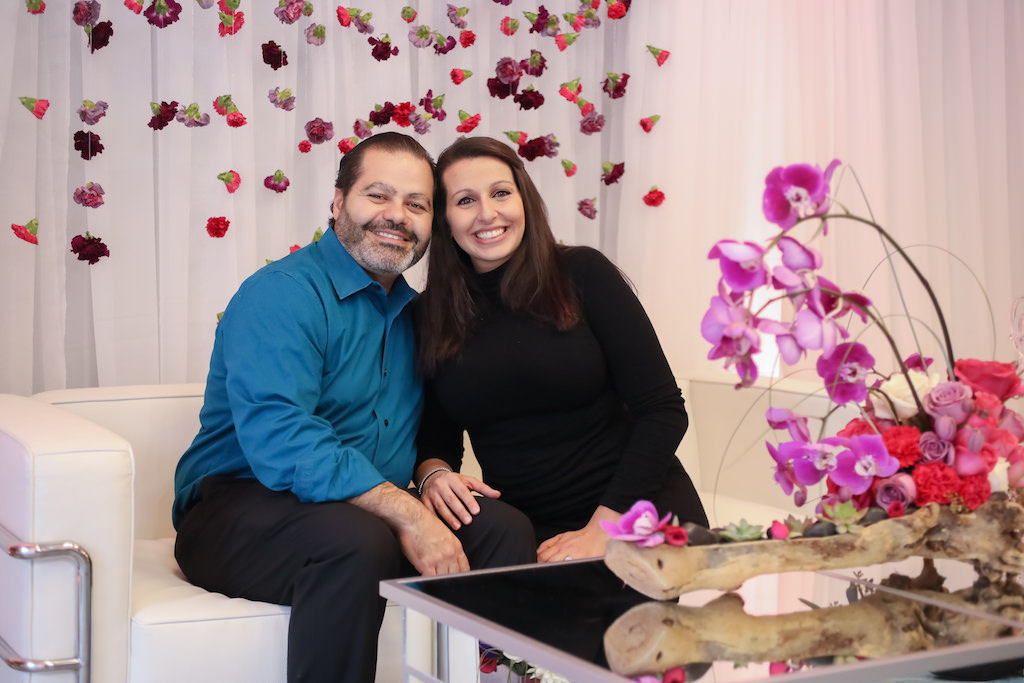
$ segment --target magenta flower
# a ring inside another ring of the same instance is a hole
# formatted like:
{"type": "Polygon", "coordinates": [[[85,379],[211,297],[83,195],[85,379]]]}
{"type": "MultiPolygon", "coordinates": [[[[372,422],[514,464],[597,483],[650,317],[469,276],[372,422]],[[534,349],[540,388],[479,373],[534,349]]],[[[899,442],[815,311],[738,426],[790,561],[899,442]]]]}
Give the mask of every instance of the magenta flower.
{"type": "Polygon", "coordinates": [[[713,246],[708,255],[708,259],[718,259],[723,278],[728,286],[735,291],[748,291],[756,289],[767,282],[767,274],[763,260],[764,252],[763,248],[752,242],[739,243],[733,240],[721,240],[713,246]]]}
{"type": "Polygon", "coordinates": [[[555,139],[553,133],[532,139],[524,144],[519,146],[518,154],[530,162],[540,156],[545,156],[551,158],[556,157],[559,144],[555,139]]]}
{"type": "Polygon", "coordinates": [[[359,139],[364,139],[372,135],[370,128],[372,124],[362,119],[357,119],[353,126],[353,131],[359,139]]]}
{"type": "Polygon", "coordinates": [[[104,192],[102,186],[98,183],[90,182],[76,189],[73,194],[73,200],[78,204],[84,207],[91,208],[96,208],[104,204],[103,198],[104,192]]]}
{"type": "Polygon", "coordinates": [[[75,236],[71,241],[71,251],[76,255],[78,260],[83,261],[88,261],[89,265],[93,265],[98,262],[101,257],[109,257],[110,253],[108,247],[102,242],[100,238],[94,237],[87,231],[84,236],[80,235],[75,236]]]}
{"type": "Polygon", "coordinates": [[[919,443],[922,453],[920,462],[925,463],[942,462],[947,465],[952,466],[955,460],[955,448],[951,440],[955,432],[950,434],[950,439],[944,439],[933,431],[927,431],[922,433],[919,439],[919,443]]]}
{"type": "Polygon", "coordinates": [[[435,37],[435,42],[434,46],[435,54],[441,55],[446,54],[456,47],[457,43],[456,39],[452,36],[446,36],[443,40],[439,33],[435,37]]]}
{"type": "Polygon", "coordinates": [[[506,85],[517,85],[523,72],[518,61],[510,57],[504,57],[498,61],[495,69],[497,79],[502,83],[506,85]]]}
{"type": "Polygon", "coordinates": [[[153,115],[147,125],[154,130],[162,130],[172,121],[176,118],[178,107],[178,102],[174,101],[168,102],[164,101],[160,103],[151,102],[151,110],[153,115]]]}
{"type": "Polygon", "coordinates": [[[266,176],[264,183],[265,187],[279,193],[285,192],[290,184],[289,180],[281,170],[277,170],[272,176],[266,176]]]}
{"type": "Polygon", "coordinates": [[[607,77],[603,83],[602,88],[610,98],[615,99],[621,98],[625,95],[627,83],[630,77],[626,72],[621,74],[608,72],[607,77]]]}
{"type": "Polygon", "coordinates": [[[143,14],[151,24],[159,28],[163,28],[177,21],[182,9],[181,5],[175,0],[153,0],[143,14]]]}
{"type": "Polygon", "coordinates": [[[449,20],[456,28],[463,29],[467,28],[468,24],[463,18],[470,10],[466,7],[459,8],[451,4],[447,4],[447,16],[449,20]]]}
{"type": "Polygon", "coordinates": [[[83,100],[82,106],[78,108],[77,112],[83,122],[89,125],[94,125],[105,115],[109,105],[104,101],[93,102],[88,100],[83,100]]]}
{"type": "Polygon", "coordinates": [[[432,44],[434,38],[429,26],[424,25],[420,26],[414,26],[410,28],[408,35],[409,40],[416,48],[425,48],[432,44]]]}
{"type": "Polygon", "coordinates": [[[751,356],[760,351],[760,336],[756,327],[756,320],[752,318],[749,311],[730,296],[720,285],[720,296],[713,297],[701,323],[701,333],[704,339],[713,345],[708,355],[709,360],[726,358],[726,367],[735,364],[742,386],[751,386],[758,376],[758,369],[751,356]]]}
{"type": "Polygon", "coordinates": [[[436,97],[433,96],[432,89],[429,89],[423,98],[420,99],[419,104],[427,114],[429,114],[438,122],[445,120],[447,115],[443,107],[445,95],[441,95],[436,97]]]}
{"type": "Polygon", "coordinates": [[[788,409],[772,407],[766,413],[766,419],[770,426],[775,430],[786,429],[794,441],[810,441],[810,436],[808,425],[807,418],[794,413],[788,409]]]}
{"type": "Polygon", "coordinates": [[[664,542],[664,529],[667,525],[671,516],[671,512],[659,520],[657,508],[650,502],[643,499],[633,504],[629,511],[623,514],[617,523],[601,521],[602,528],[609,534],[610,538],[625,541],[637,541],[641,547],[653,547],[664,542]]]}
{"type": "Polygon", "coordinates": [[[324,44],[326,39],[326,27],[322,24],[313,23],[304,30],[304,33],[307,43],[314,46],[320,46],[324,44]]]}
{"type": "Polygon", "coordinates": [[[875,478],[885,478],[894,474],[899,468],[899,461],[887,452],[881,436],[875,434],[854,436],[847,438],[838,437],[823,440],[845,442],[846,448],[836,456],[836,465],[829,477],[837,484],[848,488],[854,496],[866,492],[875,478]]]}
{"type": "Polygon", "coordinates": [[[624,172],[624,161],[614,165],[610,162],[602,162],[602,176],[601,178],[605,185],[610,185],[618,182],[624,172]]]}
{"type": "Polygon", "coordinates": [[[418,112],[414,112],[409,115],[409,121],[416,133],[420,135],[426,134],[430,130],[429,119],[430,115],[424,116],[418,112]]]}
{"type": "Polygon", "coordinates": [[[358,32],[365,34],[372,34],[374,31],[374,27],[368,22],[371,14],[367,12],[368,13],[361,13],[353,15],[351,17],[352,24],[354,24],[358,32]]]}
{"type": "Polygon", "coordinates": [[[306,123],[304,129],[308,139],[311,143],[318,144],[328,141],[333,138],[334,132],[333,123],[324,121],[319,117],[317,117],[306,123]]]}
{"type": "Polygon", "coordinates": [[[875,360],[864,345],[857,343],[844,343],[836,346],[830,355],[821,354],[817,361],[817,371],[824,381],[825,388],[830,398],[838,405],[844,405],[851,402],[858,403],[866,400],[868,392],[866,384],[868,374],[874,366],[875,360]]]}
{"type": "Polygon", "coordinates": [[[588,219],[596,219],[597,211],[595,204],[595,199],[591,198],[587,198],[578,202],[578,212],[588,219]]]}
{"type": "Polygon", "coordinates": [[[839,160],[833,160],[823,172],[820,167],[807,164],[797,164],[773,169],[766,178],[766,185],[763,197],[763,211],[767,220],[778,225],[784,230],[791,228],[799,219],[826,213],[830,205],[828,198],[830,180],[835,168],[840,164],[839,160]]]}
{"type": "Polygon", "coordinates": [[[175,118],[178,122],[182,123],[187,127],[202,127],[208,125],[210,121],[210,115],[207,113],[200,113],[198,107],[198,103],[193,103],[186,107],[182,105],[178,108],[175,118]]]}
{"type": "Polygon", "coordinates": [[[904,472],[898,472],[893,475],[878,482],[875,489],[875,498],[876,504],[884,509],[888,509],[891,504],[898,503],[908,508],[913,504],[917,496],[917,488],[912,476],[904,472]]]}
{"type": "Polygon", "coordinates": [[[776,464],[775,479],[786,495],[794,494],[794,503],[799,507],[806,503],[807,493],[806,486],[800,482],[796,476],[792,458],[779,452],[771,442],[766,442],[766,446],[776,464]]]}

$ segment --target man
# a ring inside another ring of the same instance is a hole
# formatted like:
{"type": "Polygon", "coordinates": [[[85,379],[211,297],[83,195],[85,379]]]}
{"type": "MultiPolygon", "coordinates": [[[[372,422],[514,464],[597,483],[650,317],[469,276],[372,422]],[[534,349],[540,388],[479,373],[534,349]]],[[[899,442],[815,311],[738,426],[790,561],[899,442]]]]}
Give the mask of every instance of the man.
{"type": "Polygon", "coordinates": [[[242,284],[218,325],[198,434],[176,469],[173,520],[178,533],[175,554],[183,573],[195,584],[224,594],[292,606],[288,640],[288,681],[368,682],[374,679],[377,638],[385,605],[378,593],[378,581],[419,572],[427,575],[535,561],[534,539],[525,518],[500,502],[483,498],[473,523],[453,532],[405,488],[411,479],[422,398],[422,385],[415,368],[413,334],[408,306],[415,293],[400,274],[419,260],[429,244],[432,217],[433,161],[412,137],[384,132],[364,140],[344,157],[339,167],[329,231],[319,241],[261,269],[242,284]]]}

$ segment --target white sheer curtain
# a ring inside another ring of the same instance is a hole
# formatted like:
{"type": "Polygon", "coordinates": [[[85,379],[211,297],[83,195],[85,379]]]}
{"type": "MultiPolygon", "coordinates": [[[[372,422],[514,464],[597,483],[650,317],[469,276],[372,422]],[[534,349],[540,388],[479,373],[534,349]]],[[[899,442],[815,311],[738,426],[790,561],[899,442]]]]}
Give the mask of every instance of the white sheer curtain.
{"type": "MultiPolygon", "coordinates": [[[[237,36],[219,37],[217,11],[183,0],[180,20],[159,30],[114,0],[103,0],[100,21],[113,21],[111,44],[91,54],[65,3],[52,0],[42,15],[30,15],[21,1],[0,6],[0,55],[9,66],[0,78],[0,200],[5,228],[39,218],[38,247],[7,233],[0,259],[0,391],[26,394],[59,387],[203,380],[217,317],[242,279],[326,225],[340,138],[352,136],[352,123],[386,101],[418,103],[428,90],[445,95],[446,119],[418,138],[435,155],[457,137],[458,110],[483,116],[475,133],[503,138],[505,130],[557,136],[559,156],[527,163],[544,196],[559,240],[601,247],[633,280],[678,374],[692,376],[722,373],[699,336],[699,322],[715,287],[718,267],[705,259],[711,244],[725,237],[762,240],[771,234],[759,211],[764,175],[775,165],[841,159],[856,170],[875,215],[903,244],[930,244],[952,252],[977,273],[997,313],[993,335],[980,291],[965,267],[944,252],[922,247],[912,249],[944,304],[958,355],[1010,359],[1006,320],[1012,295],[1024,293],[1022,213],[1024,209],[1024,51],[1024,6],[1012,0],[812,0],[732,1],[635,0],[624,19],[609,20],[602,2],[600,28],[583,29],[577,42],[560,52],[552,38],[531,34],[523,11],[536,12],[540,3],[464,0],[477,43],[442,55],[412,46],[394,0],[362,0],[378,39],[387,33],[400,53],[385,62],[372,59],[366,35],[338,24],[335,1],[313,0],[313,14],[287,26],[271,13],[276,2],[242,1],[245,22],[237,36]],[[527,58],[533,48],[543,52],[549,69],[539,78],[524,75],[519,89],[532,85],[546,97],[543,107],[528,111],[488,95],[486,82],[501,57],[527,58]],[[149,129],[150,103],[175,100],[211,115],[207,127],[149,129]],[[600,134],[581,135],[579,109],[558,95],[559,84],[576,79],[607,122],[600,134]],[[108,244],[111,255],[90,266],[70,254],[70,238],[88,231],[108,244]],[[334,123],[334,139],[300,154],[304,124],[317,116],[334,123]],[[229,93],[249,122],[232,129],[213,111],[212,100],[229,93]],[[72,135],[80,130],[99,134],[105,151],[87,162],[73,149],[72,135]],[[88,209],[72,202],[73,191],[95,181],[106,190],[104,206],[88,209]],[[109,114],[91,127],[75,113],[83,99],[107,101],[109,114]],[[624,98],[611,99],[600,90],[606,72],[631,74],[624,98]],[[276,71],[263,63],[260,46],[272,39],[286,51],[289,64],[276,71]],[[273,87],[293,89],[295,111],[276,109],[266,98],[273,87]],[[626,162],[621,182],[607,187],[600,180],[602,162],[626,162]],[[292,183],[283,195],[266,190],[262,180],[281,168],[292,183]],[[51,107],[39,121],[18,102],[19,97],[47,98],[51,107]],[[232,225],[222,239],[209,238],[204,227],[211,216],[226,216],[232,225]],[[243,177],[241,187],[230,195],[216,175],[233,168],[243,177]],[[326,26],[325,45],[307,44],[303,30],[313,22],[326,26]],[[640,198],[655,184],[668,196],[660,207],[647,207],[640,198]],[[577,213],[577,201],[597,198],[596,221],[577,213]],[[522,22],[513,37],[497,30],[504,15],[522,22]],[[657,66],[647,44],[672,51],[667,63],[657,66]],[[453,67],[474,72],[461,86],[449,79],[453,67]],[[649,134],[637,122],[654,113],[663,117],[649,134]],[[565,177],[561,158],[577,163],[577,175],[565,177]]],[[[827,271],[846,287],[861,286],[882,256],[877,239],[861,228],[836,228],[824,244],[827,271]]],[[[414,23],[457,37],[442,1],[408,0],[419,13],[414,23]]],[[[888,265],[873,276],[866,289],[884,311],[897,311],[888,265]]],[[[918,289],[901,270],[900,280],[914,314],[928,312],[918,289]]],[[[852,176],[844,176],[842,195],[861,210],[852,176]]],[[[577,1],[550,0],[552,15],[577,10],[577,1]]]]}

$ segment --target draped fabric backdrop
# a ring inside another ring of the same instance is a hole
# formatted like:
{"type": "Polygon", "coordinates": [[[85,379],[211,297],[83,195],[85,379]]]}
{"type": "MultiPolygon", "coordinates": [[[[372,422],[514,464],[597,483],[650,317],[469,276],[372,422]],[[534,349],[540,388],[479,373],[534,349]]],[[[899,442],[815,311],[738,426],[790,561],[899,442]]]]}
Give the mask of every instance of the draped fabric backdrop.
{"type": "MultiPolygon", "coordinates": [[[[556,236],[565,243],[597,246],[631,277],[679,376],[724,374],[700,336],[700,320],[716,287],[718,267],[705,256],[722,237],[762,241],[773,234],[760,212],[764,177],[775,165],[840,159],[855,170],[874,214],[917,258],[944,305],[958,355],[1010,360],[1007,317],[1012,297],[1024,293],[1024,229],[1024,3],[1009,0],[635,0],[624,18],[609,19],[606,1],[599,4],[600,26],[579,28],[577,41],[561,51],[554,37],[532,32],[525,13],[540,10],[536,2],[461,0],[476,43],[440,54],[409,42],[410,25],[459,38],[444,1],[407,0],[419,15],[408,25],[396,0],[360,0],[374,31],[341,26],[334,1],[312,0],[312,14],[287,25],[274,16],[274,0],[241,0],[244,22],[235,35],[219,35],[218,8],[184,0],[178,21],[157,29],[118,0],[103,0],[99,22],[112,21],[110,44],[92,52],[67,0],[49,0],[43,14],[30,14],[23,0],[0,3],[0,58],[8,65],[0,79],[0,207],[5,235],[0,257],[0,391],[23,394],[63,387],[203,380],[219,313],[244,277],[325,228],[341,140],[378,105],[410,103],[422,114],[424,95],[442,96],[446,116],[421,135],[394,122],[373,128],[413,133],[434,156],[458,136],[459,111],[482,117],[473,135],[555,135],[558,155],[526,162],[546,201],[556,236]],[[524,60],[538,49],[548,62],[542,76],[523,75],[517,90],[532,86],[545,97],[542,106],[529,110],[489,94],[487,82],[502,57],[524,60]],[[151,104],[174,101],[211,115],[205,127],[150,128],[151,104]],[[602,131],[588,135],[580,131],[581,109],[558,94],[560,85],[578,78],[585,98],[606,121],[602,131]],[[91,266],[70,252],[71,239],[88,232],[108,245],[110,254],[91,266]],[[334,138],[301,153],[305,123],[318,117],[333,124],[334,138]],[[90,209],[73,201],[74,190],[91,182],[104,187],[104,204],[90,209]],[[98,134],[104,150],[86,161],[73,146],[76,131],[98,134]],[[247,122],[231,128],[211,103],[227,93],[247,122]],[[76,113],[84,100],[108,102],[107,115],[89,126],[76,113]],[[608,72],[630,74],[624,96],[614,99],[601,90],[608,72]],[[276,70],[264,62],[261,46],[270,40],[282,47],[289,63],[276,70]],[[368,38],[388,37],[399,52],[383,62],[373,58],[368,38]],[[7,225],[23,225],[38,218],[38,246],[18,238],[7,225]],[[294,91],[294,110],[278,109],[267,98],[274,87],[294,91]],[[49,100],[50,107],[40,120],[18,101],[21,96],[49,100]],[[280,169],[291,183],[283,194],[264,188],[264,179],[280,169]],[[207,219],[224,216],[231,226],[221,239],[207,235],[207,219]],[[603,163],[626,164],[618,183],[602,183],[603,163]],[[232,195],[217,174],[237,170],[242,183],[232,195]],[[655,185],[666,195],[663,205],[647,206],[642,198],[655,185]],[[309,24],[325,26],[324,45],[307,42],[309,24]],[[576,211],[579,200],[595,199],[596,219],[576,211]],[[505,16],[520,20],[511,37],[499,29],[505,16]],[[474,72],[459,85],[449,75],[456,67],[474,72]],[[652,114],[662,117],[649,133],[638,122],[652,114]],[[671,52],[660,67],[647,45],[671,52]],[[561,161],[576,163],[577,174],[566,176],[561,161]],[[995,309],[993,329],[982,291],[995,309]]],[[[901,313],[891,275],[878,239],[865,227],[838,224],[817,246],[825,254],[825,273],[846,288],[863,287],[884,312],[901,313]]],[[[911,314],[934,324],[919,288],[902,268],[896,271],[911,314]]],[[[563,33],[573,32],[561,15],[581,8],[576,0],[546,0],[563,33]]],[[[839,194],[853,209],[866,210],[852,175],[845,173],[839,194]]],[[[421,287],[426,273],[418,266],[409,279],[421,287]]]]}

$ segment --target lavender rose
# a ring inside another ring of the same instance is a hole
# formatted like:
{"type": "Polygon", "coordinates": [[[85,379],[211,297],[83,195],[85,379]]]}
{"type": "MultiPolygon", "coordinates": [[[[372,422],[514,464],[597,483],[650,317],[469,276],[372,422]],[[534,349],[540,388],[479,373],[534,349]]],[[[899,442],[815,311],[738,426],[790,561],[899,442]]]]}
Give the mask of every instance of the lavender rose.
{"type": "Polygon", "coordinates": [[[922,450],[921,463],[943,462],[948,465],[952,465],[955,457],[955,448],[951,442],[943,439],[933,431],[923,432],[919,440],[919,444],[922,450]]]}
{"type": "Polygon", "coordinates": [[[965,421],[973,409],[972,392],[970,387],[960,382],[940,382],[923,397],[922,402],[925,411],[934,418],[947,417],[951,418],[955,426],[965,421]]]}
{"type": "Polygon", "coordinates": [[[916,485],[911,475],[901,472],[879,481],[876,487],[875,496],[876,503],[884,509],[888,509],[893,503],[899,503],[904,507],[908,507],[915,501],[917,494],[916,485]]]}

